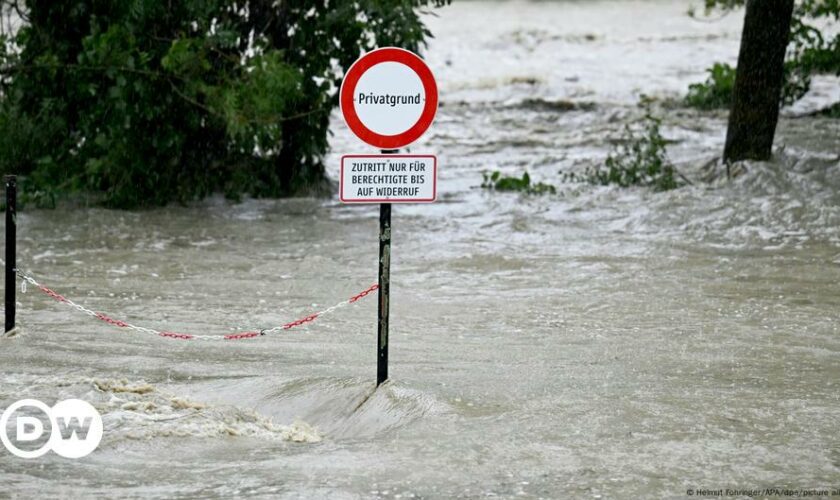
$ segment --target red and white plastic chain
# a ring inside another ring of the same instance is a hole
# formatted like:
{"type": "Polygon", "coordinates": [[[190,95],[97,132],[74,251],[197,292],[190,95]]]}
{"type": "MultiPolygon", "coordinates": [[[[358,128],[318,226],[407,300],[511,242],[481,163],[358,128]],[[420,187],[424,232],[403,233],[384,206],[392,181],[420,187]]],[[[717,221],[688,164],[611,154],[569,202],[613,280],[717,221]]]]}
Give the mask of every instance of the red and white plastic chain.
{"type": "Polygon", "coordinates": [[[244,340],[283,330],[287,330],[307,324],[322,316],[341,308],[354,303],[378,289],[378,285],[374,284],[365,290],[339,303],[328,308],[282,325],[258,331],[249,331],[231,334],[211,335],[201,335],[170,332],[134,325],[127,322],[109,317],[103,313],[99,313],[78,304],[49,288],[39,283],[31,276],[16,269],[17,275],[23,280],[38,288],[42,292],[60,303],[65,304],[83,313],[114,326],[152,335],[181,340],[244,340]]]}

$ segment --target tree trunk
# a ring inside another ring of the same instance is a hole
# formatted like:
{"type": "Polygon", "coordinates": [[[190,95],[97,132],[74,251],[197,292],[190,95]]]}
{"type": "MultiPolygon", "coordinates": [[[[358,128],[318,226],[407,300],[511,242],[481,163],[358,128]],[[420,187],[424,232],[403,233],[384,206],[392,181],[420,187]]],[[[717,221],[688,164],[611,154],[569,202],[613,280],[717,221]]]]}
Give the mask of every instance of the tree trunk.
{"type": "Polygon", "coordinates": [[[745,18],[738,61],[735,86],[727,133],[724,155],[724,161],[736,161],[748,159],[764,161],[770,159],[775,131],[778,119],[784,73],[784,58],[789,39],[794,0],[747,0],[745,18]]]}

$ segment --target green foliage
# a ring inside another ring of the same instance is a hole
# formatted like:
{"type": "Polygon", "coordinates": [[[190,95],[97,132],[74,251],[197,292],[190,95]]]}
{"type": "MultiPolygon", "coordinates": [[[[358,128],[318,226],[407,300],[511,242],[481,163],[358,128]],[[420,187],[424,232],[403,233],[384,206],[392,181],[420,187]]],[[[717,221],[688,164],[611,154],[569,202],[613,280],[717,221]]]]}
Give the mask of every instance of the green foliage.
{"type": "Polygon", "coordinates": [[[621,187],[640,186],[650,187],[658,191],[670,190],[679,187],[676,169],[667,158],[666,141],[660,133],[661,119],[653,115],[648,106],[644,117],[635,128],[640,129],[641,135],[627,124],[621,141],[608,156],[603,166],[587,169],[583,177],[591,183],[602,185],[617,185],[621,187]]]}
{"type": "Polygon", "coordinates": [[[709,76],[705,82],[692,84],[689,87],[689,91],[686,97],[686,103],[690,106],[705,110],[729,107],[734,89],[736,70],[731,65],[720,63],[716,63],[708,70],[709,76]]]}
{"type": "Polygon", "coordinates": [[[524,172],[521,178],[516,177],[503,176],[498,170],[491,173],[483,172],[483,181],[481,187],[486,189],[500,191],[510,191],[519,192],[531,195],[556,194],[556,188],[552,185],[540,182],[538,183],[532,183],[528,171],[524,172]]]}
{"type": "Polygon", "coordinates": [[[840,118],[840,102],[838,102],[829,107],[824,109],[819,112],[820,115],[833,118],[840,118]]]}
{"type": "MultiPolygon", "coordinates": [[[[0,34],[0,170],[25,176],[22,195],[50,205],[59,195],[97,193],[108,206],[131,207],[190,201],[218,191],[228,195],[277,196],[322,190],[327,186],[322,160],[328,146],[329,116],[336,105],[342,73],[362,52],[389,44],[417,50],[430,34],[418,18],[421,7],[446,4],[447,0],[293,0],[278,2],[271,0],[126,0],[112,3],[95,0],[30,0],[25,3],[24,25],[16,34],[0,34]]],[[[7,9],[16,1],[0,0],[0,7],[7,9]]]]}
{"type": "Polygon", "coordinates": [[[831,74],[840,76],[840,27],[840,0],[804,0],[796,5],[791,26],[791,40],[788,50],[788,55],[785,66],[786,79],[782,97],[785,104],[791,104],[805,95],[809,91],[812,74],[831,74]],[[809,23],[820,20],[830,25],[824,31],[828,33],[834,32],[834,36],[826,38],[821,30],[809,23]]]}
{"type": "MultiPolygon", "coordinates": [[[[840,31],[836,25],[840,20],[840,0],[800,0],[795,4],[791,26],[790,40],[785,65],[785,79],[781,98],[782,104],[791,104],[804,96],[810,88],[812,76],[816,74],[832,74],[840,76],[840,31]],[[826,26],[822,31],[815,26],[818,21],[826,26]]],[[[711,78],[704,84],[694,84],[689,87],[689,93],[686,99],[689,105],[705,109],[713,107],[728,107],[731,101],[731,90],[726,99],[719,99],[727,90],[726,79],[718,80],[711,78]]],[[[747,0],[703,0],[706,16],[716,9],[726,12],[743,6],[747,0]]],[[[725,66],[718,63],[709,71],[713,74],[718,66],[725,66]]]]}

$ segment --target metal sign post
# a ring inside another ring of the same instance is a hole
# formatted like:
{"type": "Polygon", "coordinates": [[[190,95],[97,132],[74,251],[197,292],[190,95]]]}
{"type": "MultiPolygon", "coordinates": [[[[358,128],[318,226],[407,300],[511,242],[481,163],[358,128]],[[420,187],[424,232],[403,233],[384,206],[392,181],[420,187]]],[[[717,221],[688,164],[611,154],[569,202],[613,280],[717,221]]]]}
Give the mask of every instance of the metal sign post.
{"type": "Polygon", "coordinates": [[[435,201],[437,192],[437,158],[433,155],[397,155],[398,149],[415,141],[429,128],[437,111],[438,97],[437,86],[432,72],[421,58],[412,52],[399,48],[387,47],[369,52],[357,60],[346,72],[340,91],[340,103],[342,114],[350,130],[364,142],[381,150],[381,155],[344,155],[341,160],[339,198],[343,203],[380,204],[379,229],[377,369],[377,387],[388,379],[390,283],[391,245],[391,207],[393,203],[427,203],[435,201]]]}
{"type": "Polygon", "coordinates": [[[6,198],[5,199],[6,228],[5,235],[6,240],[5,259],[5,332],[7,333],[15,328],[16,298],[16,276],[15,272],[16,264],[16,176],[12,175],[8,175],[4,177],[6,198]]]}
{"type": "Polygon", "coordinates": [[[381,384],[388,379],[388,358],[389,324],[390,280],[391,227],[391,203],[386,203],[380,204],[379,233],[378,300],[378,333],[377,356],[377,386],[381,384]]]}

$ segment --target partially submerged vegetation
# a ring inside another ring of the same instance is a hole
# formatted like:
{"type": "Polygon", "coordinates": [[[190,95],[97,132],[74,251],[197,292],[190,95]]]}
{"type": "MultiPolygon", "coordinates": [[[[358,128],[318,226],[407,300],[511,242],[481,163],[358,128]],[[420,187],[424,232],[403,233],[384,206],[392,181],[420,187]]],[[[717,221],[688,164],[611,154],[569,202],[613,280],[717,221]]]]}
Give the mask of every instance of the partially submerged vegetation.
{"type": "Polygon", "coordinates": [[[498,170],[491,173],[485,172],[483,176],[482,188],[498,191],[520,192],[531,195],[556,194],[556,190],[555,186],[542,182],[532,183],[530,176],[527,171],[523,173],[522,178],[502,175],[498,170]]]}
{"type": "Polygon", "coordinates": [[[666,141],[661,133],[661,119],[653,115],[648,104],[644,116],[634,127],[626,125],[620,141],[609,155],[602,166],[587,169],[583,178],[590,183],[601,185],[616,185],[622,187],[640,186],[649,187],[657,191],[663,191],[678,188],[681,184],[678,180],[679,174],[667,156],[666,141]]]}
{"type": "Polygon", "coordinates": [[[712,68],[706,70],[709,74],[706,81],[689,85],[689,91],[684,100],[688,106],[706,110],[725,108],[730,106],[735,85],[736,69],[729,64],[719,63],[715,63],[712,68]]]}
{"type": "Polygon", "coordinates": [[[267,197],[330,191],[323,162],[328,145],[330,114],[339,102],[335,91],[340,85],[343,72],[362,52],[389,45],[418,50],[430,34],[420,15],[427,7],[444,5],[448,0],[360,0],[355,2],[247,0],[203,0],[199,1],[127,0],[115,2],[26,0],[0,0],[0,18],[21,19],[21,25],[8,30],[0,23],[0,170],[27,177],[21,184],[21,200],[51,206],[57,197],[92,198],[109,206],[125,208],[189,201],[220,192],[234,199],[244,195],[267,197]]]}
{"type": "MultiPolygon", "coordinates": [[[[641,105],[645,108],[645,116],[631,125],[626,125],[622,135],[602,165],[587,168],[582,175],[572,172],[561,173],[563,182],[581,182],[596,185],[613,185],[624,188],[639,186],[650,188],[656,191],[664,191],[677,188],[688,182],[670,161],[667,155],[667,140],[662,136],[661,129],[662,119],[652,114],[650,101],[643,96],[641,105]]],[[[483,173],[482,188],[495,191],[518,192],[535,195],[557,193],[557,187],[543,182],[534,183],[526,170],[521,177],[503,175],[498,171],[483,173]]]]}

